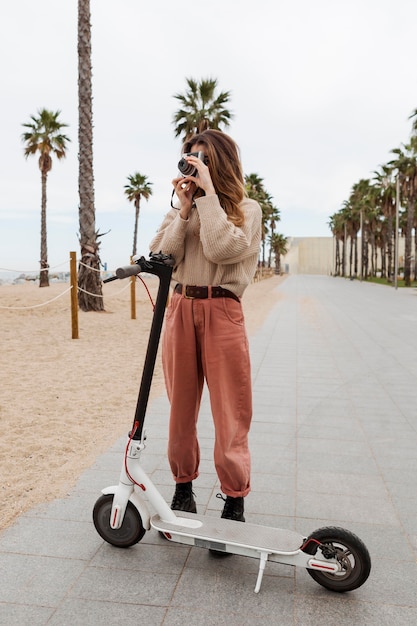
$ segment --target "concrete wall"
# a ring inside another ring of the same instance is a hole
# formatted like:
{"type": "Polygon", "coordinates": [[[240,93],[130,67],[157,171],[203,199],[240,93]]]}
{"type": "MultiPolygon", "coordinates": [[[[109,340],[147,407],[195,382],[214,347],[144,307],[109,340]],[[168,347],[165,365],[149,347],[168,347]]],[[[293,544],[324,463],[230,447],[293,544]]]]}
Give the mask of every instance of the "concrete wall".
{"type": "MultiPolygon", "coordinates": [[[[329,275],[334,272],[335,264],[335,243],[333,237],[314,237],[294,238],[288,237],[289,251],[281,260],[281,264],[282,270],[286,273],[297,274],[321,274],[329,275]]],[[[404,250],[405,242],[404,238],[399,238],[399,267],[402,268],[404,261],[404,250]]],[[[349,262],[346,258],[346,274],[349,274],[349,262]]],[[[350,240],[348,240],[347,247],[348,256],[350,252],[350,240]]],[[[358,250],[360,250],[361,244],[361,240],[358,236],[358,250]]],[[[377,262],[380,268],[380,256],[379,254],[377,262]]],[[[358,270],[360,273],[360,259],[358,259],[359,266],[358,270]]],[[[412,245],[414,251],[414,239],[412,245]]]]}
{"type": "Polygon", "coordinates": [[[333,237],[307,237],[305,238],[289,238],[289,251],[282,259],[282,269],[286,272],[293,274],[331,274],[334,266],[334,248],[333,237]]]}

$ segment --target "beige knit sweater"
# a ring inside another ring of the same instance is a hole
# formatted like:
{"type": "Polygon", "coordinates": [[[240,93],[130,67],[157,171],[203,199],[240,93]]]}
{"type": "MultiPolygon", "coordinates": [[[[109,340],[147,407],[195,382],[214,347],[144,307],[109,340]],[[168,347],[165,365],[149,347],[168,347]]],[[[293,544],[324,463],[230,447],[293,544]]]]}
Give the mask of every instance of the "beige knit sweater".
{"type": "Polygon", "coordinates": [[[196,204],[187,221],[181,218],[178,210],[172,209],[166,216],[158,232],[149,246],[153,253],[161,252],[172,255],[175,260],[173,278],[176,282],[188,285],[219,285],[230,290],[240,297],[253,278],[257,265],[261,236],[261,227],[262,215],[260,206],[256,201],[245,198],[241,204],[245,217],[243,227],[237,227],[230,221],[221,206],[217,194],[196,198],[196,204]]]}

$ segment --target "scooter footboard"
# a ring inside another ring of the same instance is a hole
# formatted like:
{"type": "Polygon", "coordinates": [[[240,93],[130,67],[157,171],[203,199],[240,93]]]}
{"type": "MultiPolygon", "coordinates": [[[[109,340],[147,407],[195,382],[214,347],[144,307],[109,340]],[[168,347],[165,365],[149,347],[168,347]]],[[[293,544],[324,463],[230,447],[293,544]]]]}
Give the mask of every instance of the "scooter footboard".
{"type": "Polygon", "coordinates": [[[151,516],[151,526],[161,532],[169,539],[185,543],[201,547],[250,556],[259,556],[259,552],[290,554],[294,554],[299,551],[304,541],[304,537],[294,531],[263,526],[207,516],[203,516],[175,511],[177,519],[175,523],[163,521],[158,515],[151,516]]]}
{"type": "Polygon", "coordinates": [[[338,564],[306,553],[300,550],[305,541],[304,537],[293,531],[268,527],[205,516],[176,512],[176,519],[175,523],[163,521],[157,514],[151,517],[151,526],[164,534],[167,539],[178,543],[259,559],[259,569],[255,589],[255,594],[259,592],[265,567],[268,560],[274,562],[335,573],[338,569],[338,564]]]}

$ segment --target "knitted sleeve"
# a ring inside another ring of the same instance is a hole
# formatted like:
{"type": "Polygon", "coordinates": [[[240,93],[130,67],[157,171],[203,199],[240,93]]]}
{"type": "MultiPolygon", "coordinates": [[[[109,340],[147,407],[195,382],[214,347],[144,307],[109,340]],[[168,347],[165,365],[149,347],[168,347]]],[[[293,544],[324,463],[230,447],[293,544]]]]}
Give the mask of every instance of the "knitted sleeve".
{"type": "Polygon", "coordinates": [[[242,227],[235,226],[227,217],[219,202],[217,195],[198,197],[196,204],[201,223],[200,238],[203,248],[205,257],[213,263],[225,265],[238,263],[258,252],[261,238],[262,213],[259,204],[255,201],[246,198],[242,204],[245,217],[244,223],[242,227]]]}
{"type": "Polygon", "coordinates": [[[165,254],[169,254],[173,256],[177,265],[181,262],[184,256],[184,247],[185,235],[188,225],[188,221],[181,219],[178,211],[173,209],[165,217],[157,233],[150,243],[150,250],[157,253],[161,251],[165,254]]]}

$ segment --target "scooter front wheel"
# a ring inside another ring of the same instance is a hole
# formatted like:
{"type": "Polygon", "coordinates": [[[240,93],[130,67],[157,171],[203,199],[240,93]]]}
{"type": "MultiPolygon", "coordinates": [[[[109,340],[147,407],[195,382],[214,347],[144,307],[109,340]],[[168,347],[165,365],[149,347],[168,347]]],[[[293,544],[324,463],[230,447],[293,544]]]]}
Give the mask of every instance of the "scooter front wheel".
{"type": "Polygon", "coordinates": [[[127,548],[139,542],[143,537],[146,531],[143,525],[141,515],[133,504],[129,500],[128,502],[122,525],[119,529],[113,529],[110,524],[110,518],[113,500],[113,494],[107,494],[101,496],[96,502],[93,511],[93,520],[96,530],[103,539],[110,544],[116,547],[127,548]]]}
{"type": "Polygon", "coordinates": [[[321,556],[328,559],[336,559],[341,567],[341,572],[331,573],[310,569],[306,570],[317,583],[330,590],[338,592],[345,592],[353,590],[361,586],[368,578],[371,568],[371,561],[369,553],[364,543],[353,533],[342,528],[334,527],[324,527],[313,532],[306,541],[304,551],[313,555],[321,552],[321,556]]]}

